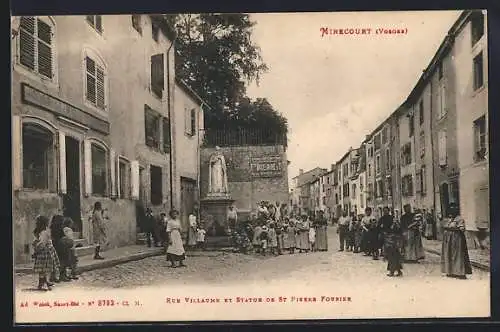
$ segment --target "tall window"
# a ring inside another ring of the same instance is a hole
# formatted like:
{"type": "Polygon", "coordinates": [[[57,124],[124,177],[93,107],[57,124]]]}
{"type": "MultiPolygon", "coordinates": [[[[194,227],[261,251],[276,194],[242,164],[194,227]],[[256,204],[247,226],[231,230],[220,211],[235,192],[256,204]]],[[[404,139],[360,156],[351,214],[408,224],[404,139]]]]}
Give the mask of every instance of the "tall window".
{"type": "Polygon", "coordinates": [[[420,189],[419,187],[422,196],[425,196],[426,194],[426,169],[423,165],[420,171],[420,184],[419,182],[420,187],[420,189]]]}
{"type": "Polygon", "coordinates": [[[352,190],[351,194],[352,196],[350,197],[355,198],[356,198],[356,184],[353,184],[352,186],[352,190]]]}
{"type": "Polygon", "coordinates": [[[95,195],[106,196],[107,188],[107,173],[106,152],[102,147],[92,144],[91,148],[92,172],[92,193],[95,195]]]}
{"type": "Polygon", "coordinates": [[[386,163],[385,161],[386,166],[386,170],[391,170],[392,163],[391,158],[391,153],[390,149],[387,149],[386,152],[386,163]]]}
{"type": "Polygon", "coordinates": [[[55,172],[54,146],[53,141],[53,134],[46,129],[38,125],[28,123],[23,125],[22,133],[23,171],[23,187],[31,189],[46,190],[51,189],[54,178],[55,172]]]}
{"type": "Polygon", "coordinates": [[[185,132],[187,135],[194,136],[196,133],[196,110],[194,109],[186,109],[185,112],[185,132]]]}
{"type": "Polygon", "coordinates": [[[424,121],[424,104],[422,99],[419,104],[419,124],[422,125],[423,125],[424,121]]]}
{"type": "Polygon", "coordinates": [[[349,176],[349,164],[344,164],[343,167],[343,174],[344,178],[345,178],[349,176]]]}
{"type": "Polygon", "coordinates": [[[367,188],[368,186],[367,199],[370,199],[373,194],[374,194],[373,189],[373,185],[372,183],[368,183],[367,188]]]}
{"type": "Polygon", "coordinates": [[[103,30],[102,25],[102,16],[100,15],[89,15],[85,17],[90,26],[92,26],[97,32],[102,33],[103,30]]]}
{"type": "Polygon", "coordinates": [[[133,28],[141,34],[142,34],[141,16],[142,15],[131,15],[132,23],[133,28]]]}
{"type": "Polygon", "coordinates": [[[159,40],[159,34],[160,30],[159,25],[153,22],[152,25],[152,37],[154,41],[158,42],[159,40]]]}
{"type": "Polygon", "coordinates": [[[380,160],[380,155],[376,155],[375,162],[375,170],[376,174],[380,173],[381,169],[380,160]]]}
{"type": "Polygon", "coordinates": [[[443,63],[441,63],[443,62],[439,63],[438,68],[438,78],[440,81],[443,77],[443,63]]]}
{"type": "Polygon", "coordinates": [[[475,152],[474,159],[477,163],[477,161],[481,161],[486,159],[487,144],[486,135],[486,119],[484,115],[478,119],[474,121],[474,142],[475,152]]]}
{"type": "Polygon", "coordinates": [[[164,117],[163,119],[162,117],[163,135],[163,152],[168,153],[170,153],[171,150],[170,123],[169,119],[164,117]]]}
{"type": "Polygon", "coordinates": [[[152,56],[151,59],[151,90],[158,98],[162,98],[163,94],[164,86],[164,75],[165,77],[164,68],[164,54],[160,53],[152,56]]]}
{"type": "Polygon", "coordinates": [[[383,197],[384,193],[384,184],[383,180],[378,180],[374,183],[376,183],[376,197],[379,198],[383,197]]]}
{"type": "Polygon", "coordinates": [[[19,61],[23,66],[36,73],[46,78],[52,79],[54,75],[53,42],[53,27],[42,19],[37,17],[21,17],[20,21],[19,36],[19,61]]]}
{"type": "Polygon", "coordinates": [[[162,180],[162,168],[160,167],[155,166],[151,165],[150,168],[150,178],[151,196],[150,200],[152,205],[161,205],[163,201],[162,180]]]}
{"type": "Polygon", "coordinates": [[[482,87],[484,83],[483,70],[483,53],[481,52],[476,56],[474,57],[473,62],[473,74],[474,72],[473,82],[474,90],[476,90],[482,87]]]}
{"type": "Polygon", "coordinates": [[[152,148],[159,150],[161,142],[160,135],[160,121],[161,117],[159,113],[156,112],[150,108],[146,104],[145,109],[145,136],[146,142],[145,140],[146,145],[152,148]]]}
{"type": "Polygon", "coordinates": [[[378,135],[376,135],[374,139],[374,143],[375,151],[379,150],[381,146],[381,138],[380,134],[378,135]]]}
{"type": "Polygon", "coordinates": [[[85,59],[86,69],[86,100],[98,108],[102,110],[106,109],[105,82],[105,75],[104,66],[98,63],[93,59],[87,56],[85,59]]]}
{"type": "Polygon", "coordinates": [[[413,137],[414,135],[415,128],[414,119],[414,115],[412,112],[408,117],[409,133],[409,137],[413,137]]]}
{"type": "Polygon", "coordinates": [[[385,187],[386,191],[387,197],[391,197],[392,195],[392,181],[391,177],[387,177],[389,178],[386,178],[386,189],[385,187]]]}
{"type": "Polygon", "coordinates": [[[440,119],[445,116],[447,112],[446,107],[446,99],[447,101],[446,94],[446,89],[444,83],[441,83],[439,86],[438,97],[438,118],[440,119]]]}
{"type": "Polygon", "coordinates": [[[411,143],[411,142],[409,142],[402,146],[401,151],[401,155],[402,165],[405,166],[406,166],[412,163],[411,143]]]}
{"type": "Polygon", "coordinates": [[[413,179],[411,175],[406,175],[402,177],[402,192],[403,196],[413,196],[413,179]]]}
{"type": "Polygon", "coordinates": [[[484,16],[482,12],[475,12],[472,17],[471,22],[471,36],[472,46],[474,46],[481,38],[484,34],[484,16]]]}
{"type": "Polygon", "coordinates": [[[388,127],[385,127],[382,132],[382,144],[386,144],[388,139],[388,127]]]}
{"type": "Polygon", "coordinates": [[[372,165],[370,164],[368,164],[368,176],[371,176],[372,170],[372,165]]]}
{"type": "Polygon", "coordinates": [[[447,165],[447,135],[446,131],[443,130],[438,132],[438,150],[439,166],[443,166],[447,165]]]}
{"type": "Polygon", "coordinates": [[[119,160],[119,177],[120,181],[119,185],[119,197],[122,198],[128,198],[130,193],[130,180],[131,176],[130,171],[130,167],[129,163],[123,160],[119,160]]]}

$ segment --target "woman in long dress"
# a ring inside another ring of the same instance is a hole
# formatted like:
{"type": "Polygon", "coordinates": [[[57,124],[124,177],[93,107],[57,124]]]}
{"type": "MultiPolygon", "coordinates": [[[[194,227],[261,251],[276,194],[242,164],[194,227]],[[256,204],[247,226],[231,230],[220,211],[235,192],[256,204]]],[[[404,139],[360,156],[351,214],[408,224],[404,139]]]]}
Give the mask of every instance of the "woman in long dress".
{"type": "Polygon", "coordinates": [[[466,279],[466,274],[472,274],[472,269],[469,257],[466,239],[464,234],[465,228],[465,221],[458,213],[458,208],[453,205],[449,207],[450,215],[445,221],[444,227],[442,248],[441,261],[441,271],[448,277],[462,279],[466,279]]]}
{"type": "Polygon", "coordinates": [[[302,221],[301,221],[298,226],[297,248],[298,248],[300,253],[304,252],[308,252],[310,248],[309,240],[309,236],[310,222],[307,215],[303,215],[302,217],[302,221]]]}
{"type": "Polygon", "coordinates": [[[413,219],[408,226],[407,231],[407,239],[405,251],[405,261],[409,262],[418,263],[418,261],[425,258],[425,252],[423,247],[421,233],[423,218],[421,213],[417,210],[415,214],[413,215],[413,219]]]}
{"type": "Polygon", "coordinates": [[[171,264],[171,268],[181,267],[185,267],[184,261],[185,259],[185,252],[181,235],[181,223],[178,218],[179,214],[177,210],[171,210],[169,214],[170,219],[167,223],[167,228],[168,244],[166,258],[171,264]],[[176,266],[175,262],[178,262],[178,266],[176,266]]]}
{"type": "Polygon", "coordinates": [[[318,221],[317,219],[316,226],[316,249],[319,251],[328,251],[327,225],[327,220],[325,216],[323,211],[320,211],[318,221]]]}
{"type": "Polygon", "coordinates": [[[189,223],[188,234],[188,241],[187,245],[192,248],[194,248],[195,247],[197,242],[196,241],[197,225],[196,210],[189,215],[188,219],[189,223]]]}

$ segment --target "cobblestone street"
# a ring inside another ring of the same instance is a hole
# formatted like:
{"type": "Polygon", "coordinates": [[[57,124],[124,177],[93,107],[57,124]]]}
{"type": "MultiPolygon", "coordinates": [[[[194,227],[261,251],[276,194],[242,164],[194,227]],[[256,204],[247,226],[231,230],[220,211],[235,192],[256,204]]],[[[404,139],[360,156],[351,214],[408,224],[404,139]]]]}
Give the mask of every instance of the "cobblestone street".
{"type": "MultiPolygon", "coordinates": [[[[59,284],[50,292],[32,292],[37,280],[33,275],[16,275],[16,301],[57,298],[64,302],[75,298],[80,301],[112,298],[141,299],[150,310],[141,310],[134,319],[153,320],[206,320],[230,318],[243,319],[338,318],[458,317],[483,317],[489,315],[490,292],[489,273],[476,269],[467,281],[444,278],[440,273],[439,256],[430,254],[419,264],[405,264],[403,278],[390,278],[386,276],[386,264],[383,260],[375,261],[367,257],[349,252],[338,252],[338,238],[334,227],[329,226],[329,252],[273,256],[246,255],[223,252],[198,252],[188,255],[186,268],[170,269],[164,256],[157,256],[112,267],[83,273],[77,281],[59,284]],[[186,305],[186,296],[197,298],[248,297],[259,298],[287,296],[289,302],[288,306],[268,305],[265,310],[243,310],[241,306],[215,306],[208,310],[200,310],[200,304],[186,305]],[[179,303],[181,310],[168,311],[170,298],[179,303]],[[341,305],[336,301],[343,297],[350,300],[341,305]],[[311,299],[319,301],[316,306],[309,303],[311,299]],[[330,297],[335,301],[325,302],[330,297]],[[311,309],[303,310],[308,304],[311,309]],[[301,303],[304,307],[295,307],[301,303]]],[[[129,320],[128,310],[101,310],[85,311],[75,316],[84,321],[129,320]]],[[[66,321],[70,318],[62,311],[51,311],[47,321],[66,321]]],[[[36,311],[25,311],[25,319],[40,319],[36,311]]]]}
{"type": "MultiPolygon", "coordinates": [[[[194,252],[188,255],[186,262],[189,267],[174,269],[170,268],[164,256],[157,256],[112,267],[83,273],[78,281],[58,284],[53,291],[77,287],[92,288],[134,288],[140,286],[207,283],[220,284],[278,281],[293,278],[307,284],[322,280],[332,283],[349,280],[354,284],[371,280],[378,283],[404,284],[418,281],[428,284],[445,280],[451,283],[459,282],[463,285],[482,284],[488,286],[489,273],[476,269],[468,282],[445,279],[440,275],[439,256],[428,253],[426,259],[419,264],[404,264],[404,278],[395,280],[385,277],[386,262],[374,261],[361,255],[348,252],[337,252],[338,242],[334,227],[329,227],[329,251],[303,254],[286,254],[279,256],[261,256],[254,254],[247,255],[224,252],[194,252]]],[[[16,277],[17,288],[25,289],[33,286],[36,281],[33,276],[25,275],[16,277]]]]}

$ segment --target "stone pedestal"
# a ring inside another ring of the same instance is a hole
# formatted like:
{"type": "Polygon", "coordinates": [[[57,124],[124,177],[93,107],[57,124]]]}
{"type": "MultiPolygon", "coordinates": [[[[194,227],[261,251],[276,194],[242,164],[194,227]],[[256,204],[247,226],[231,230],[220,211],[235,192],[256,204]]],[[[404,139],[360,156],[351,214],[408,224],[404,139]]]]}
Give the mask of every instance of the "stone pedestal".
{"type": "Polygon", "coordinates": [[[201,216],[206,219],[205,221],[206,225],[205,225],[207,232],[207,236],[228,236],[227,229],[228,231],[227,218],[228,209],[235,201],[229,196],[209,196],[200,201],[201,216]]]}

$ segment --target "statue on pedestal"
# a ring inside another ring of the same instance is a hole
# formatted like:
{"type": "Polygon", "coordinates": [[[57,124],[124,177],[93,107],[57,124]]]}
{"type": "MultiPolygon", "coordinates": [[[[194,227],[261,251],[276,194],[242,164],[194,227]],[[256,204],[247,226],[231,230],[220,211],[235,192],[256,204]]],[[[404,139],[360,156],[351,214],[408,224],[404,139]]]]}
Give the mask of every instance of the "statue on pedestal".
{"type": "Polygon", "coordinates": [[[226,196],[228,193],[228,186],[227,175],[226,164],[224,156],[220,150],[220,147],[216,147],[216,151],[214,153],[211,157],[209,163],[209,189],[208,191],[209,195],[215,195],[226,196]]]}

